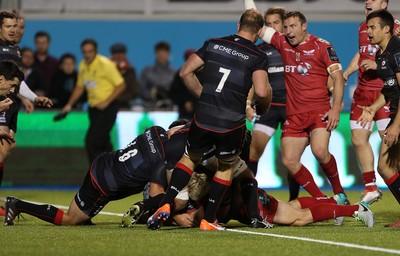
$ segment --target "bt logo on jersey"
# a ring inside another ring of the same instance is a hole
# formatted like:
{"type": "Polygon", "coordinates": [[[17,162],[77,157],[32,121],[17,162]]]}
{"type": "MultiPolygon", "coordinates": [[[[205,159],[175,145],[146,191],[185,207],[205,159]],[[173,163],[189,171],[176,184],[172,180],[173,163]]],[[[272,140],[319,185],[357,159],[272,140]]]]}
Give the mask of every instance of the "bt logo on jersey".
{"type": "Polygon", "coordinates": [[[308,72],[312,67],[309,63],[305,62],[303,62],[296,66],[286,65],[285,66],[285,72],[288,73],[298,73],[302,75],[308,75],[308,72]]]}

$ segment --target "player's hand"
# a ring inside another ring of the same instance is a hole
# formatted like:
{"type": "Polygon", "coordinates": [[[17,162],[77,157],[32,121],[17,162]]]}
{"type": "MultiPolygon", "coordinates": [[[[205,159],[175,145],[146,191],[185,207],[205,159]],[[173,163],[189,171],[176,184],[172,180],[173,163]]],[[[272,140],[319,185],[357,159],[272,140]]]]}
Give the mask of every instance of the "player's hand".
{"type": "Polygon", "coordinates": [[[21,99],[21,103],[22,103],[27,113],[29,114],[33,112],[35,108],[33,103],[29,100],[24,97],[18,97],[21,99]]]}
{"type": "Polygon", "coordinates": [[[254,118],[256,115],[256,109],[255,111],[254,107],[252,107],[249,105],[247,105],[246,108],[246,119],[251,122],[252,122],[254,118]]]}
{"type": "Polygon", "coordinates": [[[360,67],[364,68],[365,71],[372,70],[377,70],[377,63],[373,60],[364,60],[360,63],[360,67]]]}
{"type": "Polygon", "coordinates": [[[327,121],[327,131],[332,131],[338,126],[340,119],[340,111],[336,111],[333,109],[331,109],[325,113],[322,117],[321,119],[327,121]]]}
{"type": "Polygon", "coordinates": [[[3,131],[0,131],[0,141],[1,145],[4,145],[3,141],[8,142],[6,143],[11,144],[15,143],[15,141],[14,137],[13,137],[9,134],[3,131]]]}
{"type": "Polygon", "coordinates": [[[362,129],[363,128],[367,127],[367,129],[370,129],[372,124],[373,119],[375,114],[375,112],[371,107],[367,106],[363,106],[357,105],[357,107],[363,110],[362,114],[361,115],[356,122],[356,123],[361,125],[362,129]]]}
{"type": "Polygon", "coordinates": [[[41,96],[39,96],[34,99],[34,103],[38,104],[40,106],[51,108],[53,105],[52,101],[47,97],[41,96]]]}
{"type": "Polygon", "coordinates": [[[4,99],[5,100],[0,101],[0,112],[2,112],[10,108],[8,107],[14,102],[9,98],[8,97],[4,99]]]}
{"type": "Polygon", "coordinates": [[[400,132],[400,128],[398,125],[394,125],[392,124],[385,130],[384,134],[384,138],[383,140],[385,144],[389,147],[390,147],[397,144],[399,140],[398,140],[400,132]]]}

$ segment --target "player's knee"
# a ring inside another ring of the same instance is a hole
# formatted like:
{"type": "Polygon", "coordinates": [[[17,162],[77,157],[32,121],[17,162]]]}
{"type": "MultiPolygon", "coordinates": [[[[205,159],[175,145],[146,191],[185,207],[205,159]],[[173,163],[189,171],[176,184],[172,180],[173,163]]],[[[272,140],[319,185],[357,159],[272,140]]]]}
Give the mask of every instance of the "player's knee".
{"type": "Polygon", "coordinates": [[[229,157],[223,158],[218,158],[218,170],[220,171],[224,171],[229,169],[232,168],[233,165],[237,163],[238,160],[238,156],[233,156],[229,157]]]}
{"type": "Polygon", "coordinates": [[[260,147],[260,146],[256,144],[254,145],[252,144],[250,148],[250,159],[257,160],[259,160],[260,159],[262,154],[264,150],[264,149],[260,147]]]}
{"type": "Polygon", "coordinates": [[[312,148],[312,152],[316,159],[320,162],[325,162],[329,161],[330,155],[328,149],[325,147],[317,147],[319,146],[312,148]]]}
{"type": "Polygon", "coordinates": [[[292,170],[298,163],[299,162],[294,159],[289,157],[287,157],[283,156],[282,159],[282,163],[284,166],[290,170],[292,170]]]}
{"type": "Polygon", "coordinates": [[[185,156],[189,158],[193,163],[195,166],[199,164],[202,158],[202,155],[200,154],[196,154],[192,152],[185,152],[185,156]]]}

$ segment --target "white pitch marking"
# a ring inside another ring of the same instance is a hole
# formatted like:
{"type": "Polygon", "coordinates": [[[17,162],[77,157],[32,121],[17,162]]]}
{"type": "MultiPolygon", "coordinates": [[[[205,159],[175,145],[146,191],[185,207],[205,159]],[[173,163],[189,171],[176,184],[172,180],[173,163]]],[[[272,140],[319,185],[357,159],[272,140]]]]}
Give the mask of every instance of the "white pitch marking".
{"type": "Polygon", "coordinates": [[[249,234],[256,235],[268,236],[273,237],[290,239],[318,243],[341,246],[345,247],[361,249],[373,251],[376,251],[389,253],[396,254],[400,254],[400,250],[382,248],[378,247],[374,247],[361,245],[354,244],[341,242],[337,242],[325,240],[321,240],[308,238],[291,236],[287,236],[283,235],[266,233],[261,233],[249,231],[230,229],[226,229],[226,231],[233,232],[249,234]]]}

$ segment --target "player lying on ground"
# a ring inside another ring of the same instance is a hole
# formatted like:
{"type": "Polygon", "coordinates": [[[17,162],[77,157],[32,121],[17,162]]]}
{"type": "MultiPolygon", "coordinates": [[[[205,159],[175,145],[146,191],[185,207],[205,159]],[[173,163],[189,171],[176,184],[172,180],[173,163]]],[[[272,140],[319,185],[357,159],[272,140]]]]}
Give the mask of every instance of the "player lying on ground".
{"type": "MultiPolygon", "coordinates": [[[[369,205],[363,202],[353,205],[338,205],[335,197],[321,197],[317,198],[309,197],[301,197],[289,202],[284,202],[276,199],[272,196],[267,194],[264,190],[258,188],[258,210],[265,222],[283,225],[302,226],[312,223],[342,217],[354,217],[368,227],[373,227],[374,223],[374,215],[369,209],[369,205]]],[[[181,191],[176,200],[176,204],[181,206],[187,204],[185,210],[175,211],[172,215],[169,224],[175,224],[184,227],[199,227],[200,222],[204,215],[204,206],[208,197],[212,173],[203,167],[201,170],[197,169],[193,175],[187,187],[187,191],[181,191]]],[[[227,223],[231,220],[236,220],[245,224],[250,224],[251,220],[247,213],[247,206],[243,198],[244,197],[242,180],[252,174],[243,161],[239,165],[235,166],[232,187],[226,194],[217,214],[218,223],[227,223]]],[[[147,218],[141,218],[143,203],[139,202],[132,206],[123,219],[123,225],[131,226],[135,223],[145,223],[147,218]],[[137,222],[140,218],[141,222],[137,222]]]]}
{"type": "Polygon", "coordinates": [[[150,203],[154,203],[154,208],[158,207],[159,202],[164,194],[167,185],[166,172],[166,157],[164,149],[169,137],[179,126],[171,128],[179,123],[171,124],[169,132],[158,126],[154,126],[146,129],[144,133],[136,137],[126,148],[116,151],[103,153],[94,160],[87,174],[79,191],[71,203],[67,212],[50,205],[39,205],[23,201],[13,197],[7,197],[5,205],[5,225],[12,225],[15,218],[21,213],[26,213],[48,222],[58,225],[73,225],[90,223],[90,220],[101,211],[108,202],[121,199],[142,192],[146,184],[150,181],[150,203]]]}
{"type": "MultiPolygon", "coordinates": [[[[270,223],[263,221],[257,210],[257,182],[253,175],[242,176],[243,192],[246,204],[246,208],[250,219],[250,227],[255,228],[271,228],[270,223]]],[[[189,131],[190,123],[173,134],[166,148],[167,154],[167,169],[172,170],[177,162],[180,160],[184,152],[187,135],[189,131]]],[[[201,163],[196,169],[208,168],[215,171],[217,169],[218,165],[214,150],[210,150],[207,154],[203,155],[201,163]]],[[[180,200],[175,200],[170,209],[172,212],[176,212],[180,210],[184,207],[186,207],[188,198],[187,194],[181,198],[182,193],[178,193],[178,199],[184,199],[183,206],[180,200]]],[[[153,214],[156,209],[151,209],[146,202],[143,206],[143,211],[153,214]]],[[[234,168],[240,167],[242,161],[238,161],[234,168]]],[[[138,206],[135,206],[133,209],[134,213],[138,206]]],[[[168,220],[168,217],[164,218],[168,220]]]]}
{"type": "MultiPolygon", "coordinates": [[[[271,223],[284,225],[303,226],[312,223],[340,217],[352,216],[361,221],[368,227],[374,226],[374,217],[367,204],[363,202],[355,205],[338,205],[333,197],[323,197],[319,198],[303,197],[294,200],[287,203],[276,199],[272,196],[267,194],[264,190],[258,188],[258,203],[260,215],[267,221],[271,223]]],[[[221,208],[217,215],[218,222],[226,223],[231,219],[240,221],[242,223],[248,224],[249,220],[247,216],[242,195],[240,179],[236,179],[233,183],[230,195],[225,196],[224,204],[221,208]]],[[[196,204],[195,209],[174,218],[180,226],[186,226],[190,225],[192,219],[197,224],[201,219],[201,213],[205,210],[202,210],[204,203],[196,204]]],[[[209,183],[209,179],[207,175],[203,174],[197,174],[188,187],[189,195],[207,191],[208,190],[201,185],[209,183]]]]}

